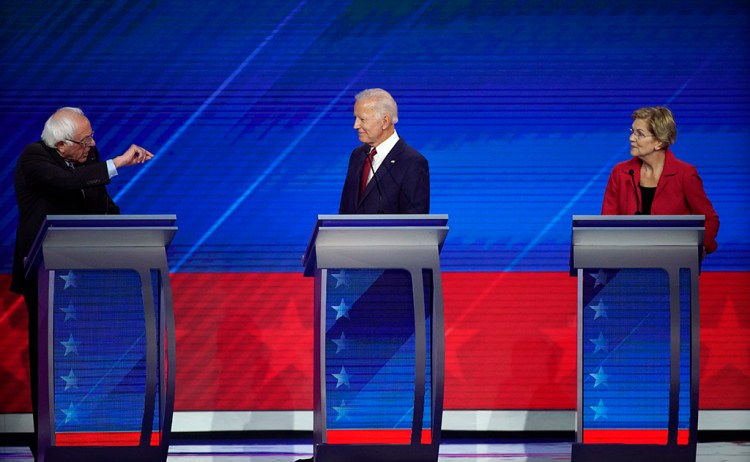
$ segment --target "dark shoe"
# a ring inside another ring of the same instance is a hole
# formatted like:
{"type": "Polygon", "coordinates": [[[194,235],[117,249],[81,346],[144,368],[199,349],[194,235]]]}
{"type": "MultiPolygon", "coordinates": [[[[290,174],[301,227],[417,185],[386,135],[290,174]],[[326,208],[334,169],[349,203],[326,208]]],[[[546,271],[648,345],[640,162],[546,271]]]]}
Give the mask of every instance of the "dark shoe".
{"type": "Polygon", "coordinates": [[[297,459],[295,462],[314,462],[314,457],[312,458],[297,459]]]}

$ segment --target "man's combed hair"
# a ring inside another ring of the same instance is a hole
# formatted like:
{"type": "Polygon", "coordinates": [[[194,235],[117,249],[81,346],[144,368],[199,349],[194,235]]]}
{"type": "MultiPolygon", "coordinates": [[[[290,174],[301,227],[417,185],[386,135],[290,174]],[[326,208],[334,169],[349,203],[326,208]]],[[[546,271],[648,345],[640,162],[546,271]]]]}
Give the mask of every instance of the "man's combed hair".
{"type": "Polygon", "coordinates": [[[398,122],[398,107],[393,97],[385,90],[378,88],[371,88],[362,91],[355,96],[355,101],[359,101],[365,99],[372,99],[374,103],[373,106],[376,113],[380,116],[388,115],[394,125],[398,122]]]}
{"type": "Polygon", "coordinates": [[[44,143],[51,148],[55,148],[56,144],[61,141],[65,141],[71,138],[75,135],[75,123],[70,115],[73,114],[84,115],[81,109],[73,107],[64,107],[57,110],[45,123],[41,138],[44,143]]]}

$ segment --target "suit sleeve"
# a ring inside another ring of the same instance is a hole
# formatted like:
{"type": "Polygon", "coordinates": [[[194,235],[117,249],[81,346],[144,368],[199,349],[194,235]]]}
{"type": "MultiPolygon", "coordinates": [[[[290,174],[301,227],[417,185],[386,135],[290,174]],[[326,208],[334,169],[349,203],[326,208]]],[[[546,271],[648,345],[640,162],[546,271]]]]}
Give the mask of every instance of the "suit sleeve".
{"type": "Polygon", "coordinates": [[[107,185],[110,181],[106,163],[94,162],[83,167],[70,170],[61,166],[53,160],[43,151],[33,150],[19,158],[20,168],[29,187],[45,191],[49,193],[61,193],[73,190],[107,185]]]}
{"type": "Polygon", "coordinates": [[[429,166],[427,160],[420,155],[412,164],[407,174],[407,180],[404,182],[399,199],[399,213],[410,214],[428,214],[430,209],[430,183],[429,166]]]}

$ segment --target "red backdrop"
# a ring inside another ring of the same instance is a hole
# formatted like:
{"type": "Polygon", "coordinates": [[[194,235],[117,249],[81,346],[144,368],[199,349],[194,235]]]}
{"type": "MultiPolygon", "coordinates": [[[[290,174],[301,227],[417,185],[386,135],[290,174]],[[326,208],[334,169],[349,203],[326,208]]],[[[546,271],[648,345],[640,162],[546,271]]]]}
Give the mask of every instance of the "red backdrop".
{"type": "MultiPolygon", "coordinates": [[[[214,410],[303,410],[312,408],[312,280],[293,273],[180,273],[171,275],[177,330],[177,411],[214,410]]],[[[446,329],[446,360],[445,409],[575,409],[576,280],[563,273],[532,273],[443,273],[446,329]]],[[[711,272],[701,275],[701,364],[700,409],[750,409],[750,272],[711,272]]],[[[3,307],[0,327],[0,413],[30,412],[26,355],[26,312],[21,298],[4,290],[0,295],[3,307]]],[[[7,288],[9,276],[0,276],[0,285],[7,288]]]]}

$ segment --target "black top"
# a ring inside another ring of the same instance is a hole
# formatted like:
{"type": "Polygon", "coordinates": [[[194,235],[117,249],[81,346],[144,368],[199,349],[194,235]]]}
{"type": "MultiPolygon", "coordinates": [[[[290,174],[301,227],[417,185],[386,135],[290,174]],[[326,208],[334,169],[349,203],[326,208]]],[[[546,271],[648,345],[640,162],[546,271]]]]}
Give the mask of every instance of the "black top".
{"type": "Polygon", "coordinates": [[[642,200],[642,214],[647,215],[651,215],[651,209],[655,194],[656,187],[645,187],[641,185],[640,188],[642,200]]]}

